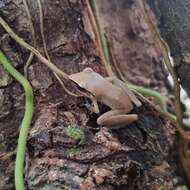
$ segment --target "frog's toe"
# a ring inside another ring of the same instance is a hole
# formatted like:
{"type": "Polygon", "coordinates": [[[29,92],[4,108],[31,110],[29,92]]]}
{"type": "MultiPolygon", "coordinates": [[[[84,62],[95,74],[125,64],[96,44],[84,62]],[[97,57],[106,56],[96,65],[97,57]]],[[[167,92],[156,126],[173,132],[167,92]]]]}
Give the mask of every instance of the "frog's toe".
{"type": "Polygon", "coordinates": [[[138,119],[138,115],[134,114],[128,114],[130,115],[121,114],[123,115],[118,115],[107,118],[103,117],[100,116],[97,120],[97,124],[99,125],[112,126],[119,126],[128,125],[132,123],[138,119]]]}

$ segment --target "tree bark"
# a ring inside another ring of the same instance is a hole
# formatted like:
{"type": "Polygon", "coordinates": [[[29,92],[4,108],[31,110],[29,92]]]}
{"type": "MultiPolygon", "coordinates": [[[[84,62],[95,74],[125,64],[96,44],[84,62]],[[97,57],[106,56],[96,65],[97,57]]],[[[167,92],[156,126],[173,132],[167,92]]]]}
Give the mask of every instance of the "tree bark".
{"type": "MultiPolygon", "coordinates": [[[[35,96],[35,113],[28,140],[25,170],[25,178],[28,189],[80,189],[85,190],[100,189],[161,189],[173,189],[175,185],[172,181],[178,176],[175,172],[178,168],[172,161],[175,156],[170,154],[174,139],[174,133],[175,129],[171,122],[162,116],[149,104],[142,99],[142,106],[133,110],[139,117],[138,121],[125,128],[117,130],[111,130],[96,124],[97,115],[89,111],[88,107],[90,102],[88,98],[78,98],[68,95],[62,88],[50,70],[34,57],[28,71],[28,78],[33,87],[35,96]],[[81,145],[77,139],[68,135],[68,127],[73,127],[84,131],[85,140],[81,145]]],[[[127,80],[134,83],[159,90],[167,96],[169,90],[165,87],[167,75],[159,59],[161,51],[154,40],[154,35],[150,32],[147,24],[143,17],[137,1],[131,0],[97,0],[97,9],[102,27],[107,34],[116,64],[122,71],[127,80]]],[[[95,35],[90,22],[86,4],[84,0],[61,0],[55,1],[47,0],[42,2],[44,17],[44,33],[47,45],[47,49],[51,59],[59,68],[69,74],[81,71],[86,67],[90,67],[101,75],[106,76],[106,72],[96,48],[95,35]]],[[[0,153],[0,189],[14,189],[13,185],[14,151],[16,147],[20,123],[22,119],[24,110],[24,94],[19,84],[14,80],[0,66],[0,144],[1,148],[0,153]]],[[[0,7],[4,18],[18,35],[28,42],[32,44],[30,27],[23,4],[21,0],[4,2],[0,7]]],[[[5,36],[1,41],[1,47],[17,69],[22,72],[29,53],[10,38],[5,36]]],[[[28,0],[28,4],[34,26],[38,49],[44,54],[43,49],[42,38],[40,34],[39,9],[36,1],[28,0]]],[[[101,114],[109,109],[104,105],[100,104],[101,114]]],[[[72,92],[73,86],[69,81],[66,85],[72,92]]],[[[1,27],[1,37],[5,33],[1,27]]]]}
{"type": "Polygon", "coordinates": [[[189,6],[190,8],[190,2],[187,0],[167,0],[169,1],[159,0],[154,2],[150,0],[151,1],[147,1],[152,8],[152,9],[157,17],[158,25],[160,29],[160,31],[163,37],[167,42],[169,44],[171,52],[171,56],[174,58],[174,62],[176,69],[177,74],[178,74],[181,81],[181,84],[183,87],[188,93],[190,96],[190,86],[189,82],[190,72],[190,49],[189,45],[190,39],[189,37],[190,27],[189,21],[190,17],[189,6]]]}

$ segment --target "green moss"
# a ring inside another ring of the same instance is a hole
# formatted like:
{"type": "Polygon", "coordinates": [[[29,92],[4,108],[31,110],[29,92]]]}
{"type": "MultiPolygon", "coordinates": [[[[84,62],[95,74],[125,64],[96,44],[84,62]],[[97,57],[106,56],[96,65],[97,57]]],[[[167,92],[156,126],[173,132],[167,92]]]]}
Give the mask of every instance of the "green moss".
{"type": "Polygon", "coordinates": [[[83,130],[79,128],[75,127],[73,127],[69,126],[66,130],[66,135],[73,139],[77,141],[79,141],[79,145],[83,144],[85,140],[85,135],[83,130]]]}

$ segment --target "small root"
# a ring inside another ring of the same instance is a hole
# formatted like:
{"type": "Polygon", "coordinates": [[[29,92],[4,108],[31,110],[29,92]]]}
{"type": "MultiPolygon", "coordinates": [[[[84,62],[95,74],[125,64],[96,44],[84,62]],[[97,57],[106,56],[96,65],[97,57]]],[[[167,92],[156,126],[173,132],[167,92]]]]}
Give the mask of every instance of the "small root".
{"type": "MultiPolygon", "coordinates": [[[[25,8],[28,19],[30,24],[30,28],[32,36],[33,46],[36,47],[36,41],[34,27],[32,21],[31,15],[27,4],[26,0],[22,0],[25,8]]],[[[34,56],[34,53],[30,52],[29,58],[28,59],[24,67],[24,75],[27,79],[28,75],[27,77],[28,68],[32,61],[34,56]]]]}
{"type": "MultiPolygon", "coordinates": [[[[40,30],[42,38],[44,50],[46,56],[49,62],[51,62],[51,60],[47,50],[47,46],[44,33],[44,26],[43,19],[44,21],[43,15],[43,11],[42,7],[41,2],[40,0],[37,0],[38,5],[39,9],[40,21],[40,30]]],[[[81,96],[76,94],[75,94],[69,90],[68,90],[59,76],[54,72],[53,73],[54,75],[62,87],[65,91],[67,93],[72,96],[77,97],[81,96]]]]}

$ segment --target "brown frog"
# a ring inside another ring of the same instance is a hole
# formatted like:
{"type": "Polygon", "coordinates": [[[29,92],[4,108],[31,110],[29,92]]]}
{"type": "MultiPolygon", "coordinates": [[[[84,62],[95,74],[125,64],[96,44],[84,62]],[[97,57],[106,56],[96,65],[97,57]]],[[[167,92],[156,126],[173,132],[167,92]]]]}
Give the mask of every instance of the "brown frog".
{"type": "Polygon", "coordinates": [[[111,110],[101,115],[97,120],[97,124],[111,127],[112,128],[120,128],[125,126],[137,120],[138,119],[138,115],[134,114],[129,114],[130,112],[133,108],[133,102],[137,107],[141,106],[141,103],[136,97],[129,89],[125,83],[115,77],[111,77],[105,78],[103,77],[99,74],[95,72],[90,68],[86,68],[81,72],[73,74],[70,75],[69,78],[76,83],[82,88],[89,92],[92,95],[91,98],[94,105],[94,109],[92,110],[96,113],[99,113],[99,109],[98,106],[97,101],[104,103],[106,105],[111,108],[111,110]]]}

